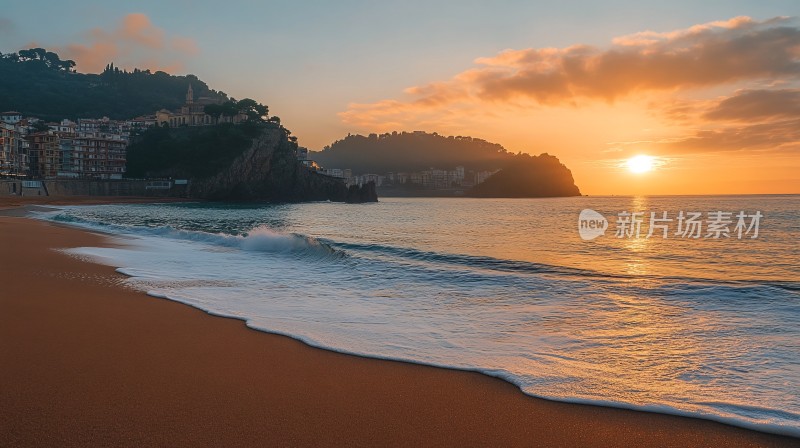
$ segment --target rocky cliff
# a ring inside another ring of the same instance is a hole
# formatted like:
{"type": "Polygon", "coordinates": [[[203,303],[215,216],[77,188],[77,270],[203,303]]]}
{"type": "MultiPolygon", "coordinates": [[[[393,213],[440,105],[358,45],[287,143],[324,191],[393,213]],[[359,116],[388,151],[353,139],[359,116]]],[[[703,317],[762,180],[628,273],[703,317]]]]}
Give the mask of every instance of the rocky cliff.
{"type": "Polygon", "coordinates": [[[218,200],[293,202],[327,200],[339,202],[368,202],[377,201],[374,185],[347,188],[342,180],[320,174],[303,166],[295,156],[296,144],[288,139],[284,128],[266,127],[252,139],[252,144],[227,166],[211,176],[191,180],[187,195],[191,198],[218,200]]]}

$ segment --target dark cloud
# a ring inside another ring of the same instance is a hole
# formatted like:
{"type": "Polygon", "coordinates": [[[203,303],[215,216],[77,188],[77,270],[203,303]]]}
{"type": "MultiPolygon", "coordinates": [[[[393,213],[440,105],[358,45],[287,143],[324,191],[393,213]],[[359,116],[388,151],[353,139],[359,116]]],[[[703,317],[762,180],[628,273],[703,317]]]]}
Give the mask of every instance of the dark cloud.
{"type": "Polygon", "coordinates": [[[795,118],[800,117],[800,89],[773,89],[769,90],[744,90],[737,93],[716,103],[701,116],[708,120],[725,120],[750,122],[777,119],[795,118]]]}
{"type": "Polygon", "coordinates": [[[658,152],[666,154],[712,152],[749,151],[780,152],[790,152],[800,155],[800,119],[791,119],[750,125],[728,126],[717,129],[709,129],[697,130],[688,136],[655,142],[651,144],[658,152]]]}
{"type": "MultiPolygon", "coordinates": [[[[611,100],[636,91],[704,87],[750,79],[792,77],[800,75],[800,29],[786,26],[770,27],[755,26],[751,21],[727,28],[715,28],[685,36],[666,37],[662,40],[634,45],[618,46],[608,50],[585,47],[576,47],[543,54],[541,50],[524,50],[510,71],[488,72],[480,78],[479,95],[490,98],[507,98],[519,95],[532,97],[540,102],[556,102],[578,97],[598,98],[611,100]]],[[[501,56],[495,63],[502,64],[506,58],[501,56]]]]}
{"type": "Polygon", "coordinates": [[[385,100],[370,104],[353,104],[340,116],[349,124],[373,123],[377,121],[441,111],[459,104],[499,103],[506,104],[521,104],[526,100],[548,105],[575,104],[582,98],[610,101],[638,92],[655,91],[677,91],[682,89],[712,87],[744,81],[767,79],[800,79],[800,30],[791,19],[781,17],[760,22],[744,16],[733,19],[694,26],[690,28],[666,33],[645,32],[614,39],[612,47],[604,49],[583,45],[561,48],[507,50],[493,57],[476,59],[477,67],[461,73],[448,81],[432,83],[407,89],[409,100],[385,100]]]}

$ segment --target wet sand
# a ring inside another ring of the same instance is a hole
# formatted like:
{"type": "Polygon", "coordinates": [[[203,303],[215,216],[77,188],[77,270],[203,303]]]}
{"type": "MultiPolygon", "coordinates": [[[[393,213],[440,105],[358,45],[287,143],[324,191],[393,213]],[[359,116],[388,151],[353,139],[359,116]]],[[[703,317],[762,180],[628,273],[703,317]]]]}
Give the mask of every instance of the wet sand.
{"type": "Polygon", "coordinates": [[[66,205],[92,205],[105,204],[128,203],[180,202],[184,202],[188,199],[174,198],[141,197],[135,196],[34,196],[2,195],[0,198],[0,210],[29,206],[66,205]]]}
{"type": "Polygon", "coordinates": [[[514,385],[481,374],[346,355],[311,347],[287,337],[250,330],[241,321],[216,317],[185,305],[151,297],[123,286],[124,277],[108,267],[82,261],[53,250],[57,248],[118,244],[104,236],[18,217],[0,217],[0,422],[0,446],[319,446],[323,445],[386,446],[798,446],[799,440],[761,433],[703,420],[593,406],[560,403],[525,396],[514,385]]]}

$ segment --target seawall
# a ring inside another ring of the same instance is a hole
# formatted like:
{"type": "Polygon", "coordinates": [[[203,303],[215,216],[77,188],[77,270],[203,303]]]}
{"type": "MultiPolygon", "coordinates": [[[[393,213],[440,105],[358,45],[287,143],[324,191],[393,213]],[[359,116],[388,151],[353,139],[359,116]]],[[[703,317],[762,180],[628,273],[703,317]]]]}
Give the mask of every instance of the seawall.
{"type": "Polygon", "coordinates": [[[155,197],[172,197],[179,198],[186,197],[187,185],[176,185],[174,181],[166,180],[162,181],[146,180],[89,180],[57,179],[36,181],[24,180],[0,180],[0,194],[5,195],[38,196],[51,196],[55,197],[68,196],[103,196],[107,197],[124,196],[155,197]]]}

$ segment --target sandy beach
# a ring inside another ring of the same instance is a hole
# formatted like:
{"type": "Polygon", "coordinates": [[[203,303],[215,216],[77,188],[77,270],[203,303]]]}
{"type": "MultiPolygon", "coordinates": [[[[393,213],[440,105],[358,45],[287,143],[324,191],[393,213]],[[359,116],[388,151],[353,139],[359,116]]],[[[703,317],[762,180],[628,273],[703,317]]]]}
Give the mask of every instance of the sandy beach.
{"type": "Polygon", "coordinates": [[[761,433],[704,420],[592,406],[561,403],[529,397],[509,383],[482,374],[346,355],[310,347],[291,338],[250,330],[241,321],[216,317],[175,302],[154,298],[123,286],[124,277],[109,267],[79,260],[52,249],[118,243],[104,236],[18,217],[0,217],[0,407],[0,446],[351,446],[797,446],[797,439],[761,433]]]}

